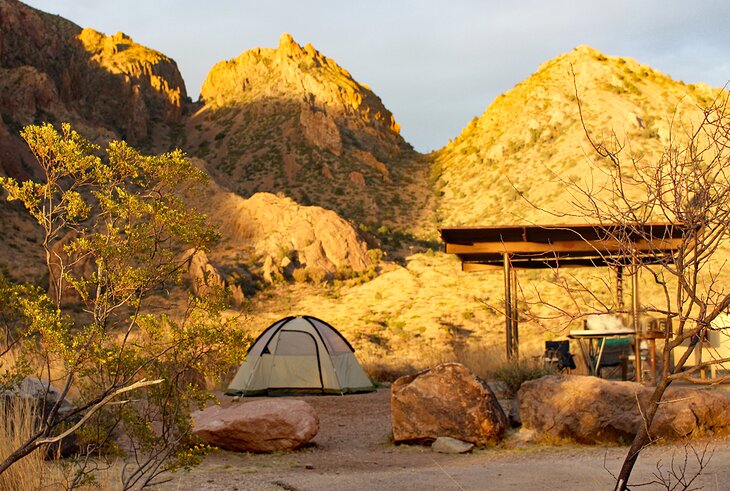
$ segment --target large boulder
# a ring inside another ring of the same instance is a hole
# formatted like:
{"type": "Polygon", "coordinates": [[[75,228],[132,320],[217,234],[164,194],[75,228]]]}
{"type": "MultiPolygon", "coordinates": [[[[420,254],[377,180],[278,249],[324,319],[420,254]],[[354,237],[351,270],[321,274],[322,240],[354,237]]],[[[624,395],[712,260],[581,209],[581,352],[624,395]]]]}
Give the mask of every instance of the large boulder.
{"type": "MultiPolygon", "coordinates": [[[[575,440],[582,443],[630,442],[644,422],[642,415],[654,389],[634,382],[615,382],[587,376],[566,376],[554,375],[523,383],[518,394],[521,420],[524,427],[548,435],[575,440]]],[[[718,432],[730,431],[730,398],[725,392],[686,388],[669,388],[665,394],[650,430],[651,437],[672,439],[686,437],[700,429],[718,432]]]]}
{"type": "MultiPolygon", "coordinates": [[[[62,423],[66,425],[74,424],[80,420],[80,415],[74,414],[76,407],[67,399],[62,397],[61,392],[47,381],[33,377],[29,377],[22,380],[18,386],[4,391],[0,391],[0,398],[4,404],[6,411],[11,412],[15,404],[22,404],[30,410],[33,419],[32,426],[38,429],[56,404],[60,399],[60,404],[55,416],[52,420],[52,424],[62,423]]],[[[54,444],[50,445],[46,448],[46,456],[50,458],[61,457],[67,457],[75,453],[79,449],[76,434],[72,434],[54,444]]],[[[1,417],[10,417],[7,413],[1,417]]],[[[60,429],[52,434],[60,433],[60,429]]]]}
{"type": "Polygon", "coordinates": [[[412,375],[399,378],[391,386],[391,411],[394,442],[399,443],[431,443],[439,437],[445,436],[480,445],[500,440],[507,427],[507,419],[495,395],[483,380],[459,363],[443,363],[431,369],[412,375]]]}
{"type": "Polygon", "coordinates": [[[227,450],[263,453],[292,450],[302,447],[314,438],[319,430],[319,418],[312,406],[302,400],[280,399],[268,399],[242,404],[235,404],[228,407],[212,406],[193,414],[194,426],[194,434],[207,443],[227,450]]]}
{"type": "Polygon", "coordinates": [[[285,257],[297,263],[303,268],[330,276],[341,270],[350,270],[354,272],[366,271],[374,263],[367,253],[367,245],[352,224],[332,211],[315,206],[301,206],[291,199],[267,193],[256,193],[247,200],[235,194],[220,191],[211,193],[209,203],[205,205],[210,207],[210,216],[233,246],[240,249],[253,247],[253,255],[261,258],[272,257],[272,263],[280,264],[285,257]]]}

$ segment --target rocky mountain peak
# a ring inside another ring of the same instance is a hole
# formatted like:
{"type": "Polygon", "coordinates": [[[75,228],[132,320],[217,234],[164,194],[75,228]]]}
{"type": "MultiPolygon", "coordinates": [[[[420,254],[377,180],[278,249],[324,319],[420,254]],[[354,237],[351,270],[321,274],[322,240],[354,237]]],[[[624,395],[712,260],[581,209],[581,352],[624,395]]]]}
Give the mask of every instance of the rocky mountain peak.
{"type": "MultiPolygon", "coordinates": [[[[214,177],[233,191],[248,197],[260,191],[287,194],[300,203],[317,205],[335,210],[356,221],[377,221],[403,215],[388,209],[390,200],[400,201],[404,195],[394,198],[404,178],[410,180],[412,175],[427,172],[427,167],[401,136],[392,114],[369,88],[356,81],[349,72],[309,44],[302,46],[288,33],[283,33],[276,48],[258,48],[246,51],[233,59],[218,63],[211,69],[201,89],[202,108],[189,120],[187,127],[188,152],[206,160],[214,177]]],[[[429,193],[417,192],[422,197],[429,193]]]]}
{"type": "MultiPolygon", "coordinates": [[[[279,44],[277,48],[277,54],[294,58],[300,58],[309,54],[294,40],[294,38],[288,33],[283,33],[279,40],[279,44]]],[[[310,52],[314,51],[316,54],[316,50],[309,44],[306,46],[311,47],[310,52]]],[[[308,55],[312,56],[312,53],[308,55]]]]}
{"type": "Polygon", "coordinates": [[[123,33],[107,36],[92,29],[84,29],[62,18],[41,12],[15,0],[0,0],[0,112],[9,132],[16,137],[20,126],[43,121],[69,121],[81,132],[93,139],[123,138],[136,145],[156,149],[168,149],[170,126],[181,122],[186,93],[184,83],[175,62],[158,52],[140,45],[123,33]]]}
{"type": "MultiPolygon", "coordinates": [[[[143,101],[139,101],[140,97],[134,97],[134,102],[143,119],[148,119],[154,114],[161,117],[167,123],[178,123],[181,119],[184,102],[187,96],[184,82],[175,62],[160,52],[135,43],[131,37],[120,31],[109,37],[90,28],[86,28],[77,36],[84,48],[91,56],[91,60],[113,74],[122,75],[137,87],[143,101]]],[[[136,121],[137,126],[142,122],[136,121]]]]}

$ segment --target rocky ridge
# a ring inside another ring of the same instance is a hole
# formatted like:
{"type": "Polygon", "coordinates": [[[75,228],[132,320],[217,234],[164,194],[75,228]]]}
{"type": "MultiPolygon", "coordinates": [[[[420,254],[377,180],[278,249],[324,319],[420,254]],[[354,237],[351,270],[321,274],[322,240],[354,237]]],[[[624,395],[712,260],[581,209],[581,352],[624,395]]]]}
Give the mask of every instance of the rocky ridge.
{"type": "Polygon", "coordinates": [[[247,51],[232,60],[220,62],[211,69],[201,89],[201,108],[188,120],[186,133],[188,151],[208,161],[210,172],[216,180],[241,195],[250,196],[257,192],[278,192],[283,190],[297,202],[325,207],[357,222],[403,224],[422,221],[421,211],[429,205],[425,184],[428,165],[399,134],[399,128],[392,115],[370,89],[354,80],[349,73],[309,44],[301,46],[285,33],[276,49],[259,48],[247,51]]]}
{"type": "Polygon", "coordinates": [[[175,62],[160,53],[135,43],[122,32],[108,37],[91,29],[83,29],[69,21],[34,9],[14,0],[0,0],[0,112],[2,119],[0,134],[4,135],[0,149],[5,155],[2,164],[4,174],[19,175],[20,170],[30,171],[31,161],[23,152],[24,145],[16,135],[21,127],[32,123],[69,121],[83,134],[92,140],[101,141],[117,138],[124,139],[135,145],[157,151],[168,148],[171,128],[181,122],[186,94],[184,83],[175,62]]]}

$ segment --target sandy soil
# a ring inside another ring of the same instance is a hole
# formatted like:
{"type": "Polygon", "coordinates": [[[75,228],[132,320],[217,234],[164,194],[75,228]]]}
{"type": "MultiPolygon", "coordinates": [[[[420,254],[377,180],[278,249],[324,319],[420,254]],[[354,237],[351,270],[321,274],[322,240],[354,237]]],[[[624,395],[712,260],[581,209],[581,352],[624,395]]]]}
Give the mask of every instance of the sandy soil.
{"type": "MultiPolygon", "coordinates": [[[[613,481],[610,472],[617,473],[627,449],[623,447],[604,447],[569,445],[555,446],[530,443],[525,432],[512,432],[499,446],[478,450],[466,455],[446,455],[432,452],[429,447],[394,445],[389,440],[390,428],[389,389],[382,389],[374,393],[358,395],[297,397],[313,405],[320,417],[320,431],[310,446],[295,452],[269,455],[239,454],[220,450],[207,457],[201,466],[189,473],[175,474],[173,481],[161,488],[167,490],[290,490],[472,490],[555,489],[566,490],[611,489],[613,481]]],[[[709,463],[695,484],[703,489],[730,490],[730,439],[709,441],[708,449],[714,452],[709,463]]],[[[685,461],[685,447],[681,445],[663,445],[645,449],[634,473],[636,483],[654,481],[658,462],[666,472],[674,459],[675,466],[685,461]]],[[[689,469],[697,469],[695,458],[690,454],[689,469]]],[[[702,450],[708,442],[694,442],[695,448],[702,450]]],[[[228,397],[220,396],[223,405],[231,404],[228,397]]],[[[662,489],[656,484],[641,489],[662,489]]]]}

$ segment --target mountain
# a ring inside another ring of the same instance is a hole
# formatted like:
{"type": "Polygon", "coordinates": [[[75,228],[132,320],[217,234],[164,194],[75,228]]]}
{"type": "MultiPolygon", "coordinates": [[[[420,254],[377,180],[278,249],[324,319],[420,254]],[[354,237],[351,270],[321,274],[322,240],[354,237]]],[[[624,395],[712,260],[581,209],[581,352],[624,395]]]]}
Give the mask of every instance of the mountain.
{"type": "Polygon", "coordinates": [[[184,82],[174,61],[158,52],[140,45],[121,32],[109,37],[90,29],[83,29],[69,21],[34,9],[14,0],[0,0],[0,136],[0,153],[2,157],[2,173],[13,175],[32,173],[31,162],[17,134],[24,125],[46,121],[56,122],[67,121],[88,138],[100,142],[114,138],[124,139],[137,146],[151,150],[168,149],[171,134],[182,121],[186,95],[184,82]]]}
{"type": "Polygon", "coordinates": [[[407,227],[423,222],[422,210],[430,208],[427,184],[428,163],[400,136],[397,123],[378,97],[367,87],[355,81],[349,73],[309,44],[302,47],[288,34],[283,34],[276,49],[259,48],[247,51],[231,60],[218,63],[210,71],[201,89],[201,107],[187,120],[186,147],[190,153],[207,161],[213,178],[236,193],[246,197],[261,191],[285,194],[301,204],[313,204],[333,210],[358,223],[385,224],[407,227]]]}
{"type": "MultiPolygon", "coordinates": [[[[121,137],[154,153],[181,145],[213,180],[207,191],[189,200],[206,212],[223,232],[222,244],[191,262],[190,277],[230,285],[239,303],[246,299],[254,331],[283,315],[314,313],[337,326],[371,363],[381,364],[393,354],[417,367],[455,357],[487,363],[502,356],[504,319],[498,313],[503,294],[502,273],[465,274],[454,257],[439,253],[431,242],[424,253],[410,247],[413,237],[435,238],[438,225],[481,225],[560,221],[540,208],[561,212],[571,209],[563,182],[587,183],[592,156],[578,113],[579,97],[588,130],[599,139],[618,138],[625,156],[654,162],[673,131],[687,128],[719,92],[703,84],[686,85],[629,58],[610,57],[584,45],[541,65],[535,73],[495,100],[448,145],[429,155],[418,154],[400,135],[393,117],[376,94],[311,45],[301,46],[285,33],[275,49],[252,49],[212,67],[196,104],[189,101],[175,62],[155,50],[138,45],[123,33],[107,36],[11,0],[0,0],[0,173],[23,178],[33,174],[32,160],[17,134],[22,125],[44,121],[70,121],[80,133],[99,143],[121,137]],[[380,242],[358,229],[376,231],[380,242]],[[389,249],[385,258],[374,247],[389,249]]],[[[40,283],[37,229],[18,208],[6,203],[0,206],[0,264],[17,276],[40,283]]],[[[566,298],[552,272],[520,272],[521,292],[529,297],[532,286],[549,298],[566,298]]],[[[521,352],[540,351],[547,326],[528,322],[522,323],[521,352]]],[[[558,336],[561,326],[549,325],[558,336]]]]}
{"type": "MultiPolygon", "coordinates": [[[[35,162],[18,133],[24,126],[35,123],[68,121],[84,136],[100,144],[113,139],[125,139],[138,147],[152,151],[166,150],[183,120],[186,97],[185,85],[174,61],[158,52],[135,43],[122,32],[108,37],[91,29],[83,29],[69,21],[37,10],[15,0],[0,0],[0,175],[24,179],[37,174],[35,162]]],[[[39,231],[16,204],[3,202],[0,206],[0,249],[7,252],[0,265],[12,264],[14,276],[40,282],[37,264],[42,264],[39,247],[27,247],[40,240],[39,231]]]]}
{"type": "MultiPolygon", "coordinates": [[[[479,118],[474,118],[456,139],[434,154],[433,176],[439,197],[438,222],[444,225],[484,225],[526,223],[555,223],[562,219],[542,211],[568,212],[572,208],[562,180],[583,185],[590,179],[597,188],[601,184],[599,175],[589,172],[590,163],[595,157],[580,122],[576,90],[581,101],[586,124],[594,138],[603,141],[611,140],[614,134],[619,143],[626,146],[622,153],[624,158],[635,157],[650,161],[657,158],[668,140],[671,121],[675,123],[675,132],[701,116],[700,107],[710,104],[719,91],[703,84],[686,85],[632,59],[608,56],[588,46],[582,46],[543,64],[534,74],[497,98],[479,118]]],[[[564,218],[567,222],[581,220],[574,218],[564,218]]]]}

